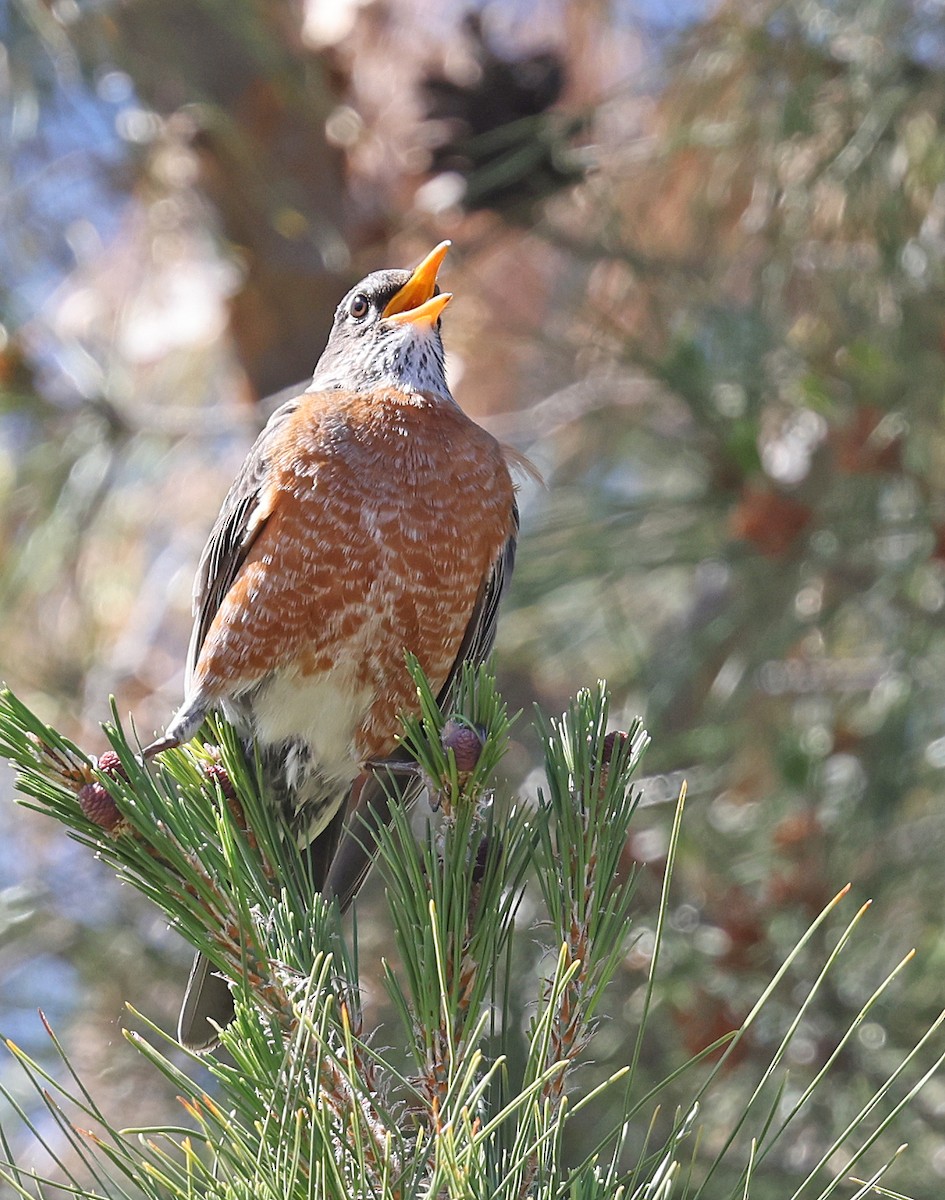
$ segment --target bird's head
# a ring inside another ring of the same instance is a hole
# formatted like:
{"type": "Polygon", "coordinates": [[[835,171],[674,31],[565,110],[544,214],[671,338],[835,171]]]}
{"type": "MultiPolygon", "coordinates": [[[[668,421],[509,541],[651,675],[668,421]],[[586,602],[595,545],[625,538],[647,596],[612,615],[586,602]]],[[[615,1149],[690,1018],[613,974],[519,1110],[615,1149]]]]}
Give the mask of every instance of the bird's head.
{"type": "Polygon", "coordinates": [[[442,241],[414,270],[385,270],[372,273],[351,289],[338,306],[329,338],[308,390],[312,391],[339,388],[360,392],[386,386],[406,391],[430,392],[450,398],[445,376],[443,348],[440,333],[440,314],[452,298],[450,293],[441,293],[436,282],[437,273],[451,243],[442,241]]]}

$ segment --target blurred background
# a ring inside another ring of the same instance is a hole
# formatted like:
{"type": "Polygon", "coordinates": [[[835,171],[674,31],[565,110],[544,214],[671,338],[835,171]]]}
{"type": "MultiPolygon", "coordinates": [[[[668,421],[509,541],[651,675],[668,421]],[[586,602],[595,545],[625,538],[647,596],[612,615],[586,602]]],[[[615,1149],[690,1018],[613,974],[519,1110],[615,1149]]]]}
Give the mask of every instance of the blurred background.
{"type": "MultiPolygon", "coordinates": [[[[626,869],[642,863],[637,933],[594,1046],[587,1086],[628,1058],[640,1010],[673,797],[685,777],[691,791],[655,1015],[640,1078],[654,1081],[740,1022],[814,914],[846,882],[875,909],[794,1045],[788,1097],[796,1097],[889,968],[914,945],[920,955],[886,1007],[862,1026],[770,1174],[770,1196],[782,1198],[942,1006],[945,938],[945,5],[939,0],[728,0],[722,4],[637,0],[5,0],[0,26],[0,673],[29,704],[94,753],[111,694],[147,740],[180,701],[194,564],[226,488],[265,417],[267,396],[310,375],[340,295],[371,268],[412,265],[442,237],[454,240],[442,277],[455,296],[443,329],[455,393],[468,412],[537,465],[546,486],[523,482],[521,554],[497,643],[500,681],[513,709],[526,708],[507,767],[510,786],[535,789],[536,742],[527,725],[532,703],[557,712],[578,687],[608,678],[620,726],[640,712],[654,738],[626,869]]],[[[53,1059],[35,1009],[42,1006],[105,1111],[126,1124],[177,1120],[174,1099],[122,1038],[126,1000],[164,1028],[172,1027],[190,954],[148,906],[52,824],[14,806],[11,773],[0,775],[0,1030],[45,1063],[53,1059]]],[[[791,971],[780,1008],[755,1030],[708,1111],[700,1155],[715,1151],[832,942],[828,932],[791,971]]],[[[945,1081],[931,1082],[896,1131],[912,1147],[894,1182],[920,1196],[939,1196],[945,1174],[945,1081]]],[[[368,1026],[383,1018],[383,993],[369,973],[389,940],[376,880],[360,906],[368,1026]]],[[[29,1137],[12,1124],[6,1133],[29,1159],[29,1137]]],[[[21,1087],[10,1059],[0,1073],[15,1092],[21,1087]]]]}

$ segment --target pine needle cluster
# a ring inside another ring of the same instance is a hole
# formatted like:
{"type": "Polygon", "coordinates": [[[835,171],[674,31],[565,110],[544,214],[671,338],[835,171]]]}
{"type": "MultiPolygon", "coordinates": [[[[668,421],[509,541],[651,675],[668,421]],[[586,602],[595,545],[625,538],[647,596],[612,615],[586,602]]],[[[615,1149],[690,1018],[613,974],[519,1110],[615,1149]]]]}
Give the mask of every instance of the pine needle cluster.
{"type": "MultiPolygon", "coordinates": [[[[361,1004],[357,926],[346,935],[336,908],[316,892],[301,857],[265,800],[259,768],[225,722],[210,723],[199,740],[145,765],[117,718],[105,729],[112,751],[96,761],[42,722],[9,691],[0,695],[0,752],[15,762],[23,803],[53,817],[159,907],[172,925],[232,983],[236,1015],[216,1050],[182,1070],[173,1040],[135,1013],[141,1031],[125,1035],[180,1094],[188,1125],[122,1130],[96,1104],[50,1029],[65,1070],[56,1080],[9,1041],[71,1152],[68,1162],[34,1125],[61,1173],[44,1181],[7,1160],[0,1176],[14,1195],[194,1200],[253,1196],[257,1200],[400,1200],[482,1198],[497,1200],[667,1200],[671,1197],[750,1196],[766,1165],[863,1020],[906,964],[900,964],[871,998],[808,1088],[788,1102],[784,1064],[791,1039],[867,909],[861,909],[842,932],[726,1142],[707,1155],[698,1148],[699,1112],[727,1061],[817,929],[834,917],[843,892],[827,907],[757,1003],[742,1028],[711,1048],[719,1060],[667,1065],[663,1083],[644,1091],[637,1075],[651,1011],[659,1002],[659,962],[684,794],[677,804],[642,1014],[631,1060],[592,1087],[581,1087],[608,990],[634,939],[635,869],[627,865],[626,844],[639,797],[632,780],[648,739],[639,722],[625,732],[611,732],[607,689],[583,690],[559,719],[539,718],[546,784],[530,802],[496,795],[495,773],[508,745],[511,720],[488,669],[465,670],[451,713],[441,712],[416,662],[409,663],[417,689],[417,716],[404,718],[402,739],[426,781],[431,810],[418,835],[409,815],[397,806],[376,850],[393,922],[394,952],[381,965],[398,1029],[366,1030],[361,1004]],[[568,1154],[569,1128],[603,1112],[619,1114],[601,1125],[595,1149],[576,1162],[568,1154]],[[668,1118],[660,1114],[661,1097],[689,1071],[691,1099],[668,1118]],[[524,986],[518,959],[539,960],[524,986]],[[522,920],[525,891],[536,919],[522,920]]],[[[881,1156],[868,1180],[855,1181],[859,1164],[942,1060],[933,1048],[942,1017],[847,1126],[837,1131],[815,1169],[780,1193],[786,1196],[870,1195],[897,1154],[881,1156]]]]}

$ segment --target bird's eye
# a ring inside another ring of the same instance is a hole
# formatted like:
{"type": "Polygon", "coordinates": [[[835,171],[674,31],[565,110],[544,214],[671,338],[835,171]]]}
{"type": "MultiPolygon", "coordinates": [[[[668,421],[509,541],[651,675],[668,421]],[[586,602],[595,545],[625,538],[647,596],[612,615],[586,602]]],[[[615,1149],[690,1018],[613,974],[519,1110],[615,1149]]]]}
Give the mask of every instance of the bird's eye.
{"type": "Polygon", "coordinates": [[[369,301],[365,295],[358,293],[352,299],[349,306],[349,312],[352,317],[358,320],[363,319],[369,311],[370,307],[369,301]]]}

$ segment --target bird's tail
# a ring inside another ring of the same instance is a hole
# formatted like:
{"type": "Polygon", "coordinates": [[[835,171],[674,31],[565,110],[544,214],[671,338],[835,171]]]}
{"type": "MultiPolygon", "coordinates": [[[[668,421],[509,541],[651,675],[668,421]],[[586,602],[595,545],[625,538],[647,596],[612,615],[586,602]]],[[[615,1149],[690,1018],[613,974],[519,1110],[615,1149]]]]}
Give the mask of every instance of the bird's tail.
{"type": "Polygon", "coordinates": [[[207,1051],[215,1047],[219,1037],[219,1029],[224,1027],[232,1020],[234,1013],[234,1003],[228,982],[223,976],[216,973],[212,964],[203,954],[198,952],[195,956],[186,987],[178,1022],[178,1041],[188,1049],[197,1052],[207,1051]]]}
{"type": "MultiPolygon", "coordinates": [[[[324,888],[326,895],[337,900],[342,912],[346,911],[358,893],[375,857],[377,829],[388,826],[391,820],[391,805],[395,800],[406,807],[411,805],[425,785],[418,772],[400,773],[395,770],[365,774],[355,783],[350,801],[350,810],[343,837],[330,862],[324,888]]],[[[395,756],[409,762],[406,754],[395,756]]],[[[396,766],[393,758],[390,765],[396,766]]]]}

